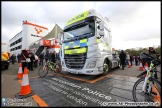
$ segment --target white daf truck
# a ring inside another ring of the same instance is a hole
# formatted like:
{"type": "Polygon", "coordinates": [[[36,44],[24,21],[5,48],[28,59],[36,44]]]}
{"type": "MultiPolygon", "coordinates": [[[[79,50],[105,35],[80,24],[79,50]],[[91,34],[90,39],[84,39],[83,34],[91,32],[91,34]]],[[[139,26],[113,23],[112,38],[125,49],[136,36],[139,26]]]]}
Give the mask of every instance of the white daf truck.
{"type": "Polygon", "coordinates": [[[112,38],[111,31],[108,18],[105,18],[98,13],[97,11],[92,9],[75,16],[66,22],[66,26],[64,28],[63,32],[58,34],[58,42],[59,42],[61,46],[60,51],[60,55],[62,67],[62,70],[68,72],[76,74],[97,75],[102,74],[106,74],[109,70],[114,68],[119,67],[120,63],[118,62],[120,62],[112,53],[112,38]]]}

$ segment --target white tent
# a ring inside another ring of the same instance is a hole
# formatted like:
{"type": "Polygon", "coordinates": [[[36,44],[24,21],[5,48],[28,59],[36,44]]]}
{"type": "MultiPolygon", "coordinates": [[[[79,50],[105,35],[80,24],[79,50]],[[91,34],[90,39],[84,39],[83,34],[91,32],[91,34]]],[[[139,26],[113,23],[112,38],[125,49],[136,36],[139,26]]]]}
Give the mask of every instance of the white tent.
{"type": "Polygon", "coordinates": [[[64,31],[56,24],[55,25],[53,29],[52,29],[50,33],[49,33],[45,36],[39,40],[38,41],[46,39],[55,38],[57,38],[59,33],[64,31]]]}

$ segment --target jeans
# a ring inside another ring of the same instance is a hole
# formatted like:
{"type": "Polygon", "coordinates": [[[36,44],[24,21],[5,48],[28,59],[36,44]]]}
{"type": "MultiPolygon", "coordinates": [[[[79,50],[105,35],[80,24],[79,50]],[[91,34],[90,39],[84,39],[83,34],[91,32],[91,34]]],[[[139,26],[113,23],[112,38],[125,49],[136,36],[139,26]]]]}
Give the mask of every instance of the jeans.
{"type": "Polygon", "coordinates": [[[44,66],[43,65],[43,60],[45,59],[40,59],[40,65],[44,66]]]}
{"type": "Polygon", "coordinates": [[[37,66],[38,68],[38,60],[35,60],[34,64],[36,68],[37,66]]]}
{"type": "Polygon", "coordinates": [[[130,64],[128,63],[128,59],[125,59],[125,65],[126,65],[130,64]]]}

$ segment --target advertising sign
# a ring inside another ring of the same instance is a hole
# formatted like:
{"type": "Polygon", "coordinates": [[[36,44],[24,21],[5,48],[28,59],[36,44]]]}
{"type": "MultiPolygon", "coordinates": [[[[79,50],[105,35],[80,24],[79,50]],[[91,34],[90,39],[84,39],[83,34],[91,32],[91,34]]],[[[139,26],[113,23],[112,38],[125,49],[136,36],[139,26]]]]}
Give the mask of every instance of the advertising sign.
{"type": "Polygon", "coordinates": [[[40,43],[40,45],[46,46],[50,46],[51,44],[51,40],[41,40],[40,43]]]}

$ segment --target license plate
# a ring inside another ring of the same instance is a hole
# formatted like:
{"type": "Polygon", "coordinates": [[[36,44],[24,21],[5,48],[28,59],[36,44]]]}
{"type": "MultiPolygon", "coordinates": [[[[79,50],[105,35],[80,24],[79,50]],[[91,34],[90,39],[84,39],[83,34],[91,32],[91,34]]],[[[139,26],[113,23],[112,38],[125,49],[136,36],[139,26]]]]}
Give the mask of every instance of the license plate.
{"type": "Polygon", "coordinates": [[[77,74],[79,73],[75,71],[72,73],[77,74]]]}
{"type": "Polygon", "coordinates": [[[69,71],[69,72],[74,74],[78,74],[78,72],[74,71],[69,71]]]}

